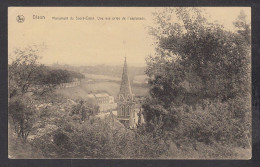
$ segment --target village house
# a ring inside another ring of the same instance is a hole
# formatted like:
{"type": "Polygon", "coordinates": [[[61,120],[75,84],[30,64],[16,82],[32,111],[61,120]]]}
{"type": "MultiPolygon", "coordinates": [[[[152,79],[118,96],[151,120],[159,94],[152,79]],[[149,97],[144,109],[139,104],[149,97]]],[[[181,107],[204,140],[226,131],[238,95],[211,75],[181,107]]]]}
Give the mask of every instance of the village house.
{"type": "Polygon", "coordinates": [[[93,94],[95,93],[89,93],[87,96],[89,101],[90,99],[91,101],[99,106],[99,110],[102,112],[112,110],[117,108],[117,103],[115,103],[114,99],[115,98],[107,93],[99,93],[93,94]]]}

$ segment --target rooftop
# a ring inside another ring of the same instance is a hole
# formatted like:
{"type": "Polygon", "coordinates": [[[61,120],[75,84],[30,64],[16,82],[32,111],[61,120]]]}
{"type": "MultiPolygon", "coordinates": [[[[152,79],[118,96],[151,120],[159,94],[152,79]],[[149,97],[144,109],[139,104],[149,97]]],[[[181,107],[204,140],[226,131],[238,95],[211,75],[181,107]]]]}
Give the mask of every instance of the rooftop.
{"type": "Polygon", "coordinates": [[[94,95],[96,97],[105,97],[110,96],[106,93],[99,93],[94,95]]]}

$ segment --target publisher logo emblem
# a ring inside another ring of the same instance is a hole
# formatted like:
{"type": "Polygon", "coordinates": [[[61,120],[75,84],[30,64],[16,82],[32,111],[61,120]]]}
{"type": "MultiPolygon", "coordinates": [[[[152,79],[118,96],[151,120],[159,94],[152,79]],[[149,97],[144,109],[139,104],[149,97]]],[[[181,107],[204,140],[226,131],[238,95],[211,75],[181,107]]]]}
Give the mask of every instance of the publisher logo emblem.
{"type": "Polygon", "coordinates": [[[18,15],[16,18],[16,19],[18,23],[23,23],[25,21],[25,17],[22,15],[18,15]]]}

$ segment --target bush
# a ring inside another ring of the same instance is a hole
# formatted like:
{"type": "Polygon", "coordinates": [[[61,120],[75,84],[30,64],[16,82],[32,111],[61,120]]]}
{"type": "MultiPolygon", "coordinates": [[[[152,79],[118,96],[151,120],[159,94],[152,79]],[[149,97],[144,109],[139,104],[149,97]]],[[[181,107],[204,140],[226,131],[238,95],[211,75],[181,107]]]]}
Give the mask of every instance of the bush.
{"type": "MultiPolygon", "coordinates": [[[[231,105],[235,100],[223,103],[221,102],[216,102],[209,104],[204,108],[197,106],[197,110],[188,110],[188,112],[180,109],[180,117],[181,121],[180,126],[176,127],[174,132],[180,130],[178,129],[183,129],[178,134],[182,133],[182,135],[190,139],[207,144],[217,143],[228,146],[226,145],[237,147],[241,146],[248,147],[247,135],[250,135],[249,130],[251,126],[249,122],[250,122],[250,117],[245,118],[243,117],[238,119],[233,113],[237,112],[237,107],[231,107],[231,105]]],[[[249,108],[244,108],[243,113],[245,114],[250,113],[249,108]]],[[[237,104],[233,106],[238,106],[237,104]]]]}
{"type": "Polygon", "coordinates": [[[41,137],[35,139],[32,143],[34,148],[42,151],[45,158],[114,158],[157,158],[162,156],[167,150],[167,146],[164,141],[158,129],[157,133],[148,133],[143,126],[135,130],[128,130],[111,115],[103,119],[93,117],[83,122],[76,121],[70,116],[66,117],[58,129],[41,137]]]}
{"type": "Polygon", "coordinates": [[[12,120],[13,126],[14,124],[15,133],[17,133],[18,137],[21,137],[25,142],[27,138],[32,129],[33,125],[35,121],[35,109],[33,105],[33,101],[31,98],[24,96],[22,97],[18,96],[10,99],[9,104],[9,115],[12,120]]]}

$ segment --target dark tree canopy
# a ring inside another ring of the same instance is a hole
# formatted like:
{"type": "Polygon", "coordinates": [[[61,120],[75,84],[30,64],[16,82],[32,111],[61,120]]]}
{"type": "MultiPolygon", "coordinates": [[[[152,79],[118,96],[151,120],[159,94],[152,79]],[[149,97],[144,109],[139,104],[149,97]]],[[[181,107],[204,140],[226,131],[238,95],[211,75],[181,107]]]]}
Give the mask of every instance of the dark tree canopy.
{"type": "Polygon", "coordinates": [[[218,98],[224,101],[237,96],[243,96],[250,91],[250,29],[249,25],[245,20],[245,16],[242,12],[234,24],[239,30],[235,32],[227,31],[220,25],[211,23],[203,16],[201,11],[197,8],[178,8],[176,9],[169,9],[161,13],[154,14],[159,27],[151,28],[151,32],[157,40],[157,56],[151,56],[147,59],[148,67],[145,73],[150,77],[149,81],[151,88],[151,95],[156,98],[160,99],[168,105],[172,102],[179,104],[185,103],[189,104],[194,103],[206,98],[214,99],[218,98]],[[173,20],[174,13],[178,21],[173,20]]]}
{"type": "Polygon", "coordinates": [[[250,85],[251,75],[251,52],[251,34],[250,25],[246,20],[246,15],[242,12],[234,22],[234,31],[228,30],[216,23],[211,23],[204,13],[200,8],[168,8],[154,14],[156,23],[150,30],[156,41],[156,54],[147,57],[147,66],[146,73],[149,78],[150,95],[143,104],[148,129],[153,130],[159,122],[163,123],[162,129],[165,131],[174,131],[174,135],[179,141],[182,135],[184,141],[193,139],[208,144],[215,141],[220,142],[241,142],[248,145],[247,135],[250,135],[250,109],[251,89],[250,85]],[[234,128],[237,133],[233,134],[234,128]],[[222,138],[218,136],[226,136],[222,138]]]}
{"type": "Polygon", "coordinates": [[[9,66],[9,96],[11,97],[15,95],[23,95],[29,92],[42,95],[42,94],[47,93],[53,90],[58,84],[72,82],[76,79],[83,79],[84,75],[80,73],[72,71],[65,70],[59,69],[53,69],[42,64],[38,62],[40,58],[39,53],[39,48],[36,46],[31,46],[21,49],[15,49],[14,53],[16,57],[9,66]]]}
{"type": "Polygon", "coordinates": [[[13,54],[17,56],[9,65],[9,70],[8,68],[9,76],[9,111],[8,113],[11,119],[18,137],[21,137],[25,142],[32,129],[36,118],[37,113],[36,107],[35,100],[40,97],[47,94],[50,95],[58,84],[72,82],[76,79],[81,79],[85,76],[76,72],[58,69],[52,69],[38,62],[40,58],[39,55],[39,46],[30,46],[22,49],[16,49],[13,54]]]}

